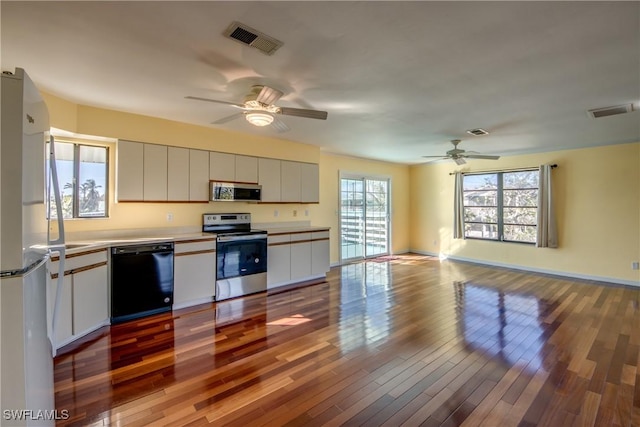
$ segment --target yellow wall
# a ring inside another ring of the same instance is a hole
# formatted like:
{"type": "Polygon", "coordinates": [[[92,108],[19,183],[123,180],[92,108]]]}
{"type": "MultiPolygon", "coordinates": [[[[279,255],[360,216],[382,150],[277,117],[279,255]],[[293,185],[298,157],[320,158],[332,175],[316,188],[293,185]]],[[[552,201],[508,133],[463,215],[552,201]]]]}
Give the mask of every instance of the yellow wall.
{"type": "Polygon", "coordinates": [[[472,161],[463,168],[451,163],[442,163],[412,166],[410,170],[411,191],[410,198],[411,249],[421,252],[442,254],[454,257],[494,264],[580,276],[616,280],[622,283],[639,283],[640,272],[631,269],[631,262],[640,260],[640,143],[571,150],[528,155],[503,157],[498,161],[472,161]],[[502,169],[535,166],[545,163],[556,163],[559,167],[552,171],[559,232],[559,249],[538,248],[528,245],[452,238],[453,185],[454,177],[448,174],[456,170],[470,170],[502,169]]]}

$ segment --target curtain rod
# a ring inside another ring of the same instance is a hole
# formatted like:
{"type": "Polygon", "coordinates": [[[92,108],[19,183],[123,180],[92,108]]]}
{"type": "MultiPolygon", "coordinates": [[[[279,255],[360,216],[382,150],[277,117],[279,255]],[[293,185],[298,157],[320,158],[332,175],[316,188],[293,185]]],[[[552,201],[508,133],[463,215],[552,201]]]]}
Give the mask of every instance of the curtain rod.
{"type": "MultiPolygon", "coordinates": [[[[529,171],[537,170],[540,168],[538,167],[525,167],[521,168],[517,168],[497,170],[484,170],[464,172],[461,172],[462,175],[471,174],[493,173],[506,172],[529,171]]],[[[550,168],[555,168],[559,166],[556,164],[552,164],[550,168]]],[[[449,175],[455,175],[456,172],[450,172],[449,175]]]]}

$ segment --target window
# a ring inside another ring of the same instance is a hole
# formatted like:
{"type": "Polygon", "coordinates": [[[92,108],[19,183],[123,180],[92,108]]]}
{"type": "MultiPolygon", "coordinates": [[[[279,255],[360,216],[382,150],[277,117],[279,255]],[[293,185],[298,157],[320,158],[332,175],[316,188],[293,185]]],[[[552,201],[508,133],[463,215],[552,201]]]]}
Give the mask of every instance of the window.
{"type": "Polygon", "coordinates": [[[528,171],[506,172],[483,174],[465,174],[463,181],[464,229],[465,238],[470,238],[530,243],[536,243],[538,180],[538,171],[533,169],[528,171]]]}
{"type": "MultiPolygon", "coordinates": [[[[59,186],[61,194],[62,213],[64,219],[75,218],[85,218],[106,217],[108,196],[107,188],[108,180],[108,147],[69,142],[55,141],[55,152],[59,186]]],[[[54,196],[52,192],[49,196],[49,213],[51,218],[56,218],[57,214],[54,196]]],[[[47,160],[47,169],[49,165],[47,160]]]]}

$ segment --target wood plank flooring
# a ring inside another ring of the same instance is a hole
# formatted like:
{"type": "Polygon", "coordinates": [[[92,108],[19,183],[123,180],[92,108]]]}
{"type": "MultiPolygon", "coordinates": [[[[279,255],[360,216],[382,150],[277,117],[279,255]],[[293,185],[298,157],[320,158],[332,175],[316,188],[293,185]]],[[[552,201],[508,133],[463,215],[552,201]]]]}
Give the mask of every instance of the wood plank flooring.
{"type": "Polygon", "coordinates": [[[69,411],[71,418],[58,425],[179,426],[461,426],[640,426],[640,289],[494,268],[409,254],[382,262],[366,261],[332,269],[324,283],[270,295],[262,294],[197,307],[104,328],[55,358],[56,409],[69,411]]]}

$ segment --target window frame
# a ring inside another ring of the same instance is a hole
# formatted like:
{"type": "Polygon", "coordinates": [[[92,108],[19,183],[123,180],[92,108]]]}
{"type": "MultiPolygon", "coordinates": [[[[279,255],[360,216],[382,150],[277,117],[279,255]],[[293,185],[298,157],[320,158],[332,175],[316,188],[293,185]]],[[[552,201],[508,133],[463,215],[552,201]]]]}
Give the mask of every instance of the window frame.
{"type": "Polygon", "coordinates": [[[505,191],[525,191],[536,190],[536,202],[535,206],[505,206],[504,201],[504,175],[507,174],[523,172],[538,172],[537,168],[527,169],[481,172],[463,174],[462,197],[463,212],[462,214],[464,239],[491,241],[522,244],[529,245],[536,245],[535,235],[537,231],[538,224],[537,217],[539,184],[535,187],[509,188],[505,191]],[[465,202],[466,199],[465,194],[471,192],[480,190],[475,189],[471,190],[465,190],[464,180],[466,176],[477,176],[480,175],[494,175],[496,178],[496,190],[488,189],[484,191],[496,191],[496,206],[492,206],[488,205],[479,207],[494,208],[496,211],[496,222],[468,221],[465,218],[467,208],[479,206],[467,206],[465,202]],[[505,209],[509,208],[526,209],[535,210],[536,216],[536,220],[535,224],[516,223],[505,223],[505,209]],[[515,240],[505,239],[505,226],[512,226],[533,227],[536,232],[532,241],[515,240]],[[468,236],[466,224],[487,224],[496,226],[496,238],[484,237],[468,236]]]}
{"type": "MultiPolygon", "coordinates": [[[[110,189],[109,185],[110,173],[110,145],[95,143],[88,141],[63,138],[54,138],[54,143],[72,144],[73,148],[73,169],[72,183],[73,187],[72,208],[72,216],[62,220],[91,219],[104,219],[109,218],[109,209],[110,189]],[[79,182],[81,159],[80,155],[81,147],[92,147],[103,148],[105,151],[105,164],[104,201],[104,215],[89,215],[83,216],[80,212],[80,182],[79,182]]],[[[48,194],[47,201],[47,217],[52,219],[51,202],[52,194],[48,194]]],[[[58,182],[60,192],[62,189],[62,184],[58,182]]],[[[49,149],[47,145],[47,153],[49,149]]],[[[47,162],[49,161],[47,156],[47,162]]],[[[58,172],[58,178],[60,177],[58,172]]]]}

